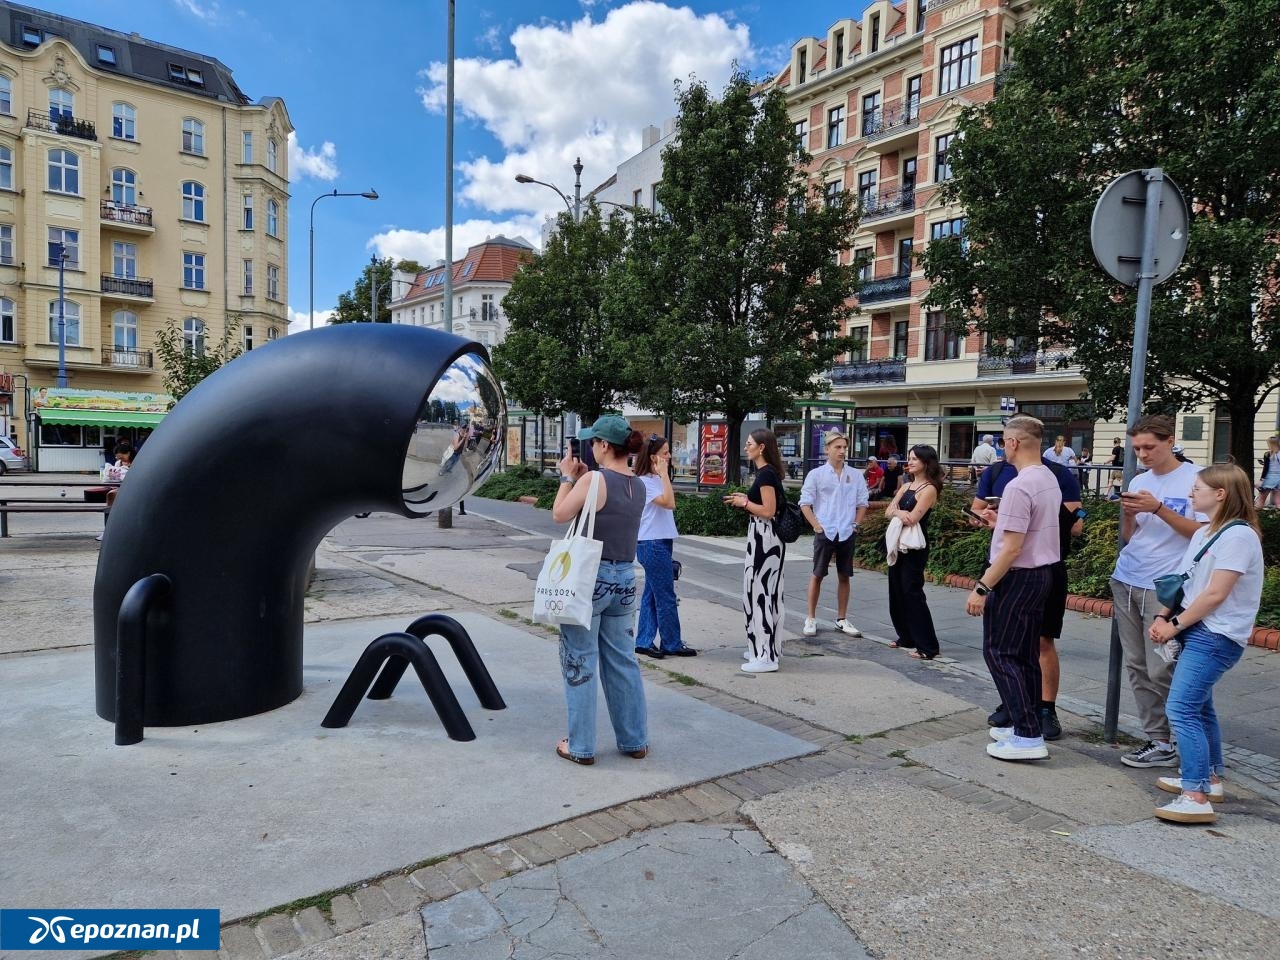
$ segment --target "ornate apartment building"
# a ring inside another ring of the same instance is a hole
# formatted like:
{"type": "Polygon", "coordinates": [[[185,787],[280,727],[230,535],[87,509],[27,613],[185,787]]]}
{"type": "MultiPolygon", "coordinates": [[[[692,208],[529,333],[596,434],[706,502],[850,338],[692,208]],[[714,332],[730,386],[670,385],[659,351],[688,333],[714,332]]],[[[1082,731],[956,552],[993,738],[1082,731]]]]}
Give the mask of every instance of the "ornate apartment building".
{"type": "MultiPolygon", "coordinates": [[[[180,325],[191,347],[226,336],[229,318],[240,317],[245,347],[287,333],[288,137],[293,128],[282,100],[272,96],[253,102],[238,88],[229,69],[215,58],[12,3],[0,3],[0,371],[31,390],[55,385],[59,359],[59,283],[65,290],[61,313],[69,388],[137,393],[160,391],[162,381],[152,349],[157,331],[170,320],[180,325]]],[[[25,445],[30,420],[17,390],[0,398],[0,409],[25,445]]]]}

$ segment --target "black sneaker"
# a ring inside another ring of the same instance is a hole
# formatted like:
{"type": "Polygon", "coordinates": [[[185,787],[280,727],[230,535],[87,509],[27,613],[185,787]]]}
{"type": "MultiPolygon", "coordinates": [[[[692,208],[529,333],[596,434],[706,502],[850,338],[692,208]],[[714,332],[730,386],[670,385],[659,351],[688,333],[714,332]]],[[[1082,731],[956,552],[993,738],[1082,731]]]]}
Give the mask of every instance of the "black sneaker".
{"type": "Polygon", "coordinates": [[[1043,736],[1046,741],[1056,741],[1062,737],[1063,731],[1054,707],[1041,706],[1039,710],[1039,718],[1043,736]]]}
{"type": "Polygon", "coordinates": [[[1173,749],[1162,747],[1150,740],[1141,746],[1121,757],[1122,764],[1137,768],[1162,767],[1172,767],[1178,765],[1178,755],[1173,749]]]}
{"type": "Polygon", "coordinates": [[[1005,706],[1002,702],[987,718],[988,725],[994,727],[1010,727],[1013,725],[1011,716],[1005,706]]]}
{"type": "Polygon", "coordinates": [[[660,649],[652,646],[636,646],[634,652],[638,655],[642,655],[657,659],[663,659],[665,655],[660,649]]]}

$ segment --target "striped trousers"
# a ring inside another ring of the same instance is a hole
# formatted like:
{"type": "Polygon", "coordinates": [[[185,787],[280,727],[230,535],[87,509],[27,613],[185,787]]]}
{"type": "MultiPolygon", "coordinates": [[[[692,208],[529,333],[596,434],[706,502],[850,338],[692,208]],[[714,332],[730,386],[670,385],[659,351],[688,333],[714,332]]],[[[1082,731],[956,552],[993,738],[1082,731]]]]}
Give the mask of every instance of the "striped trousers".
{"type": "Polygon", "coordinates": [[[1051,580],[1051,567],[1010,569],[987,597],[983,617],[983,655],[997,689],[1012,718],[1015,735],[1034,738],[1042,735],[1039,719],[1041,676],[1039,661],[1039,633],[1051,580]]]}

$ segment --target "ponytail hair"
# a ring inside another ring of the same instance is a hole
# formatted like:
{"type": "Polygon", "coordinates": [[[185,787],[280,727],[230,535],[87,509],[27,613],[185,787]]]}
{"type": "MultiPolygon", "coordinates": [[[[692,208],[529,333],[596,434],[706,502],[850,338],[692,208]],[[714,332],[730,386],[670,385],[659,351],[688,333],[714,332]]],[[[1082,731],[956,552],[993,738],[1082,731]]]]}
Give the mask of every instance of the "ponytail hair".
{"type": "Polygon", "coordinates": [[[625,444],[616,444],[605,441],[616,456],[624,458],[638,453],[644,448],[644,435],[638,431],[632,429],[625,444]]]}

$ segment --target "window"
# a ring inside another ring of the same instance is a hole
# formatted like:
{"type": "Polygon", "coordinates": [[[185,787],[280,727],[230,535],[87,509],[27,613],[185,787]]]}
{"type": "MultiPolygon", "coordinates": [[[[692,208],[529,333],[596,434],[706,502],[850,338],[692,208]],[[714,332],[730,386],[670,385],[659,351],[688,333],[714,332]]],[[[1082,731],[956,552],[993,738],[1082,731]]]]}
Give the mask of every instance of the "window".
{"type": "Polygon", "coordinates": [[[925,28],[928,0],[915,0],[915,10],[916,14],[915,27],[915,33],[921,33],[925,28]]]}
{"type": "Polygon", "coordinates": [[[203,74],[201,70],[193,68],[186,68],[186,80],[191,84],[197,86],[204,86],[203,74]]]}
{"type": "Polygon", "coordinates": [[[113,104],[112,136],[116,138],[133,141],[137,139],[136,134],[136,109],[127,103],[117,102],[113,104]]]}
{"type": "Polygon", "coordinates": [[[837,31],[834,35],[834,46],[833,69],[839,69],[844,65],[845,53],[845,36],[843,31],[837,31]]]}
{"type": "Polygon", "coordinates": [[[70,120],[74,115],[74,96],[71,91],[61,88],[54,88],[49,91],[49,114],[51,119],[55,121],[62,119],[70,120]]]}
{"type": "Polygon", "coordinates": [[[897,255],[897,267],[898,276],[909,276],[912,270],[913,237],[906,237],[899,240],[897,255]]]}
{"type": "Polygon", "coordinates": [[[137,247],[135,243],[115,241],[112,244],[112,258],[113,276],[117,278],[133,279],[137,278],[137,247]]]}
{"type": "Polygon", "coordinates": [[[280,331],[274,326],[268,328],[267,337],[268,342],[275,341],[278,337],[280,331]]]}
{"type": "Polygon", "coordinates": [[[844,122],[845,109],[842,105],[828,110],[827,135],[827,148],[831,149],[840,145],[842,141],[842,130],[844,122]]]}
{"type": "Polygon", "coordinates": [[[879,13],[871,15],[869,29],[871,34],[870,43],[870,52],[875,53],[880,49],[881,17],[879,13]]]}
{"type": "Polygon", "coordinates": [[[943,48],[940,57],[940,75],[939,90],[942,95],[971,84],[974,80],[977,38],[973,37],[943,48]]]}
{"type": "Polygon", "coordinates": [[[952,237],[963,237],[966,220],[962,217],[949,220],[938,222],[931,225],[930,236],[931,241],[952,237]]]}
{"type": "Polygon", "coordinates": [[[279,205],[277,201],[273,200],[268,200],[267,205],[267,215],[266,230],[267,234],[273,237],[279,237],[279,205]]]}
{"type": "Polygon", "coordinates": [[[909,121],[918,118],[922,96],[922,78],[919,74],[908,79],[906,95],[904,107],[905,119],[909,121]]]}
{"type": "Polygon", "coordinates": [[[43,33],[41,29],[30,25],[23,25],[22,30],[22,42],[28,46],[37,46],[44,41],[43,33]]]}
{"type": "Polygon", "coordinates": [[[204,155],[204,124],[200,121],[193,118],[185,118],[182,122],[182,152],[199,155],[204,155]]]}
{"type": "Polygon", "coordinates": [[[205,256],[201,254],[183,252],[183,287],[189,289],[201,290],[205,288],[205,256]]]}
{"type": "Polygon", "coordinates": [[[183,331],[184,349],[186,353],[198,356],[203,356],[205,351],[205,324],[196,317],[188,317],[183,322],[183,331]]]}
{"type": "Polygon", "coordinates": [[[253,213],[253,198],[252,194],[245,194],[242,198],[243,220],[243,230],[253,230],[254,226],[253,213]]]}
{"type": "Polygon", "coordinates": [[[849,353],[849,363],[866,363],[868,355],[868,329],[865,325],[850,329],[850,336],[853,340],[849,353]]]}
{"type": "Polygon", "coordinates": [[[643,191],[640,189],[633,190],[632,207],[637,209],[640,207],[642,200],[642,195],[643,191]]]}
{"type": "Polygon", "coordinates": [[[115,205],[132,207],[136,205],[137,194],[136,183],[136,176],[133,171],[123,168],[113,168],[111,178],[111,189],[112,201],[115,205]]]}
{"type": "MultiPolygon", "coordinates": [[[[78,303],[68,300],[63,300],[61,314],[64,324],[65,344],[69,346],[80,346],[80,308],[78,303]]],[[[49,302],[49,343],[60,343],[59,333],[60,301],[54,300],[49,302]]]]}
{"type": "Polygon", "coordinates": [[[51,192],[79,194],[79,169],[78,156],[71,151],[60,149],[48,150],[48,168],[47,189],[51,192]]]}
{"type": "Polygon", "coordinates": [[[267,282],[266,295],[268,299],[280,301],[279,278],[279,265],[269,264],[266,269],[266,276],[267,282]]]}
{"type": "Polygon", "coordinates": [[[253,260],[247,259],[243,261],[243,292],[245,296],[253,295],[254,289],[254,269],[253,260]]]}
{"type": "Polygon", "coordinates": [[[943,135],[936,138],[934,155],[935,171],[934,181],[940,183],[952,178],[952,171],[949,153],[956,134],[952,133],[943,135]]]}
{"type": "Polygon", "coordinates": [[[651,212],[660,213],[663,208],[658,197],[659,183],[653,183],[650,188],[650,206],[651,212]]]}
{"type": "Polygon", "coordinates": [[[830,209],[836,204],[842,192],[842,184],[839,180],[829,182],[825,185],[824,200],[826,208],[830,209]]]}
{"type": "Polygon", "coordinates": [[[878,132],[881,126],[882,119],[881,104],[881,94],[877,92],[863,96],[862,101],[862,136],[869,136],[878,132]]]}
{"type": "Polygon", "coordinates": [[[805,83],[807,75],[807,52],[802,49],[798,51],[797,64],[797,77],[796,81],[797,85],[805,83]]]}
{"type": "Polygon", "coordinates": [[[48,231],[48,265],[54,267],[58,266],[64,252],[66,267],[73,269],[78,269],[78,231],[49,226],[48,231]]]}
{"type": "Polygon", "coordinates": [[[136,351],[138,347],[138,318],[136,314],[126,310],[120,310],[113,313],[112,318],[112,338],[113,348],[117,351],[136,351]]]}
{"type": "Polygon", "coordinates": [[[894,322],[893,337],[893,358],[906,358],[908,350],[908,321],[902,320],[894,322]]]}
{"type": "Polygon", "coordinates": [[[9,298],[0,298],[0,342],[11,343],[16,342],[16,322],[15,303],[9,298]]]}
{"type": "Polygon", "coordinates": [[[116,66],[116,54],[114,48],[103,44],[96,44],[97,59],[100,63],[109,66],[116,66]]]}
{"type": "Polygon", "coordinates": [[[242,133],[242,164],[253,164],[253,136],[252,132],[246,131],[242,133]]]}
{"type": "Polygon", "coordinates": [[[939,311],[930,311],[927,315],[926,324],[925,361],[955,360],[959,357],[960,343],[959,335],[947,329],[943,313],[939,311]]]}
{"type": "Polygon", "coordinates": [[[872,208],[876,201],[877,172],[873,170],[860,173],[858,177],[858,200],[866,208],[872,208]]]}
{"type": "Polygon", "coordinates": [[[11,148],[5,146],[0,146],[0,189],[13,190],[13,160],[11,148]]]}
{"type": "Polygon", "coordinates": [[[9,77],[4,75],[0,75],[0,113],[12,115],[12,83],[9,77]]]}
{"type": "Polygon", "coordinates": [[[205,218],[205,188],[199,182],[187,181],[182,184],[182,219],[203,222],[205,218]]]}
{"type": "Polygon", "coordinates": [[[255,344],[253,327],[247,324],[243,326],[244,348],[246,352],[253,349],[255,344]]]}
{"type": "Polygon", "coordinates": [[[269,170],[273,172],[278,172],[277,166],[278,162],[278,141],[274,138],[269,138],[267,142],[266,159],[266,164],[269,170]]]}
{"type": "Polygon", "coordinates": [[[7,265],[15,265],[14,246],[14,228],[12,224],[0,224],[0,264],[7,265]]]}
{"type": "Polygon", "coordinates": [[[793,123],[793,130],[794,152],[798,155],[807,151],[808,139],[808,122],[806,118],[793,123]]]}
{"type": "Polygon", "coordinates": [[[494,296],[491,294],[485,294],[481,296],[481,320],[484,322],[494,322],[497,318],[496,306],[494,302],[494,296]]]}
{"type": "Polygon", "coordinates": [[[903,160],[900,181],[900,190],[905,203],[908,197],[913,197],[916,184],[918,159],[912,157],[903,160]]]}
{"type": "Polygon", "coordinates": [[[859,279],[864,282],[874,279],[874,259],[873,248],[867,247],[855,250],[853,256],[853,263],[857,270],[859,279]]]}

